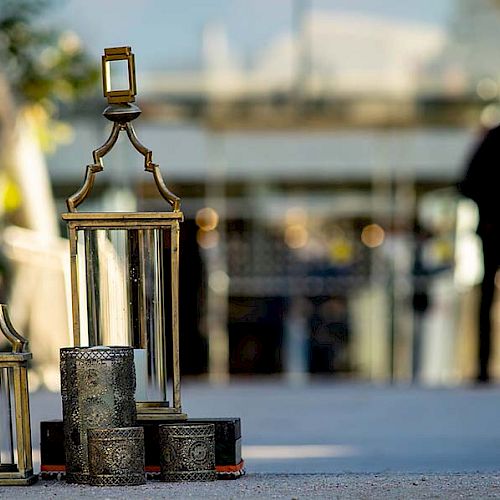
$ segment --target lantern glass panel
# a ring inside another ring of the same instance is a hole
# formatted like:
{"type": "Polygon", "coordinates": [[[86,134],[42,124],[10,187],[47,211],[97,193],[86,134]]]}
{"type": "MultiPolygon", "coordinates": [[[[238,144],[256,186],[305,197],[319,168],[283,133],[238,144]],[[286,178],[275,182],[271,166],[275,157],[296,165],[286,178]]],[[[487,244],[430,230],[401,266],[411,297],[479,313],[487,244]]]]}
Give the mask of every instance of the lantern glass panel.
{"type": "Polygon", "coordinates": [[[171,292],[170,288],[171,228],[131,228],[123,229],[86,228],[77,230],[77,252],[78,258],[80,325],[81,345],[129,345],[135,348],[135,356],[137,387],[136,396],[137,401],[167,402],[167,341],[171,334],[171,292]]]}
{"type": "Polygon", "coordinates": [[[107,62],[109,66],[108,71],[109,79],[107,91],[128,91],[129,87],[129,76],[128,59],[121,59],[107,62]]]}
{"type": "Polygon", "coordinates": [[[0,470],[17,470],[16,464],[16,458],[14,454],[14,438],[13,419],[12,412],[13,406],[10,375],[11,368],[0,368],[0,470]]]}

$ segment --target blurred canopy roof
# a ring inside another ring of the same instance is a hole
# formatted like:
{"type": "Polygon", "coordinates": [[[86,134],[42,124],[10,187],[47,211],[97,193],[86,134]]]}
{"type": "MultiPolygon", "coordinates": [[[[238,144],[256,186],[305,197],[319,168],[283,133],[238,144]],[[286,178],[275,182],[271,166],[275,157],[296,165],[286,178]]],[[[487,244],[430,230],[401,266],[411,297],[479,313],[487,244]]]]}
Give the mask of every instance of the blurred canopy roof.
{"type": "MultiPolygon", "coordinates": [[[[139,135],[147,138],[148,147],[153,150],[155,162],[159,163],[167,181],[203,181],[213,168],[224,169],[227,180],[327,180],[332,182],[346,180],[367,180],[378,173],[397,172],[403,176],[429,181],[455,180],[462,174],[464,159],[476,138],[471,130],[460,128],[434,128],[389,131],[377,130],[293,131],[231,132],[218,134],[216,140],[220,141],[220,157],[210,159],[207,154],[211,147],[210,142],[215,136],[200,126],[192,125],[172,127],[137,122],[136,127],[139,135]]],[[[91,152],[105,135],[96,133],[95,122],[77,122],[75,131],[79,139],[72,144],[61,148],[50,160],[51,175],[59,181],[78,182],[83,176],[85,163],[91,158],[91,152]]],[[[125,176],[130,179],[143,179],[147,181],[140,160],[131,149],[126,148],[124,154],[105,158],[106,169],[119,176],[125,176]]]]}

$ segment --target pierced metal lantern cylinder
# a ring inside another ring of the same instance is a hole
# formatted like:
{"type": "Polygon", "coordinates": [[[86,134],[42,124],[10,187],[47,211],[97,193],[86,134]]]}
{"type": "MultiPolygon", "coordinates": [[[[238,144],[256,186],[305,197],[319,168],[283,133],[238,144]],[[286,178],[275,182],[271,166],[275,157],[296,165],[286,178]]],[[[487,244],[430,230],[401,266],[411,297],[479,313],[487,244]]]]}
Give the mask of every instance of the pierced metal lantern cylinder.
{"type": "Polygon", "coordinates": [[[141,485],[146,483],[144,468],[145,463],[144,438],[144,429],[140,427],[128,427],[130,428],[96,429],[88,429],[89,484],[103,486],[141,485]]]}
{"type": "Polygon", "coordinates": [[[60,350],[61,368],[61,384],[66,462],[66,481],[84,484],[88,483],[89,477],[87,433],[92,428],[133,427],[136,422],[136,410],[134,397],[135,387],[135,377],[133,349],[129,347],[65,348],[60,350]]]}
{"type": "Polygon", "coordinates": [[[167,424],[159,426],[160,446],[160,457],[161,479],[168,482],[181,481],[212,481],[216,479],[215,462],[215,424],[182,424],[167,424]]]}

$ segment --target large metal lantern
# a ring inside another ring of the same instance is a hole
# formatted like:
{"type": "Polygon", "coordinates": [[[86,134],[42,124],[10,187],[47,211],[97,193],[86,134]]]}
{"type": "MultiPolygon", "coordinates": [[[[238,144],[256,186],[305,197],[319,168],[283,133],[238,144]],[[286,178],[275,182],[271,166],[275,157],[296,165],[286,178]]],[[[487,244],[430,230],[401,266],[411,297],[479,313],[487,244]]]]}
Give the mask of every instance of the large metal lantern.
{"type": "Polygon", "coordinates": [[[28,485],[33,483],[37,480],[37,476],[33,474],[29,401],[27,365],[28,360],[32,358],[31,353],[26,352],[27,342],[13,327],[9,318],[6,306],[2,304],[0,308],[0,331],[12,346],[12,351],[0,353],[0,476],[0,486],[7,485],[28,485]]]}
{"type": "Polygon", "coordinates": [[[180,223],[183,219],[179,198],[169,191],[164,182],[158,165],[152,162],[152,152],[139,141],[131,123],[142,111],[132,103],[135,99],[135,81],[134,58],[129,47],[106,49],[103,58],[103,74],[104,92],[109,104],[103,113],[113,124],[110,136],[104,144],[93,152],[93,163],[87,166],[84,183],[78,191],[67,199],[68,212],[62,215],[68,226],[70,245],[72,293],[73,334],[75,346],[134,346],[137,386],[136,394],[138,419],[157,420],[186,418],[181,409],[179,358],[178,285],[180,223]],[[172,211],[158,212],[78,212],[77,208],[91,192],[97,173],[103,170],[103,157],[113,148],[122,130],[126,133],[132,145],[144,158],[144,170],[151,173],[160,194],[171,207],[172,211]],[[116,62],[125,62],[128,73],[128,88],[113,90],[110,68],[116,62]]]}

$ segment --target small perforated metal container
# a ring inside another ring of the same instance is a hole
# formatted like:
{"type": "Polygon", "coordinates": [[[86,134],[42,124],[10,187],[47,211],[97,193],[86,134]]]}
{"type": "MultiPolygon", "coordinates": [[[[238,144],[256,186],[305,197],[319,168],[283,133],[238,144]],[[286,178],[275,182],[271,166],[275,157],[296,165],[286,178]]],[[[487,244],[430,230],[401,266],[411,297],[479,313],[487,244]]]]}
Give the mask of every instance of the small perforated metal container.
{"type": "Polygon", "coordinates": [[[216,479],[215,462],[215,424],[178,424],[167,424],[159,426],[161,480],[170,482],[177,481],[212,481],[216,479]]]}
{"type": "Polygon", "coordinates": [[[140,485],[146,482],[144,467],[145,463],[144,452],[144,431],[142,427],[128,427],[130,428],[94,429],[88,429],[89,484],[97,486],[109,486],[140,485]]]}
{"type": "Polygon", "coordinates": [[[60,350],[61,372],[61,384],[67,481],[82,484],[88,483],[89,479],[87,431],[92,428],[108,428],[131,427],[136,425],[136,409],[134,396],[135,386],[135,378],[133,349],[129,347],[87,348],[78,347],[76,348],[64,348],[60,350]]]}

